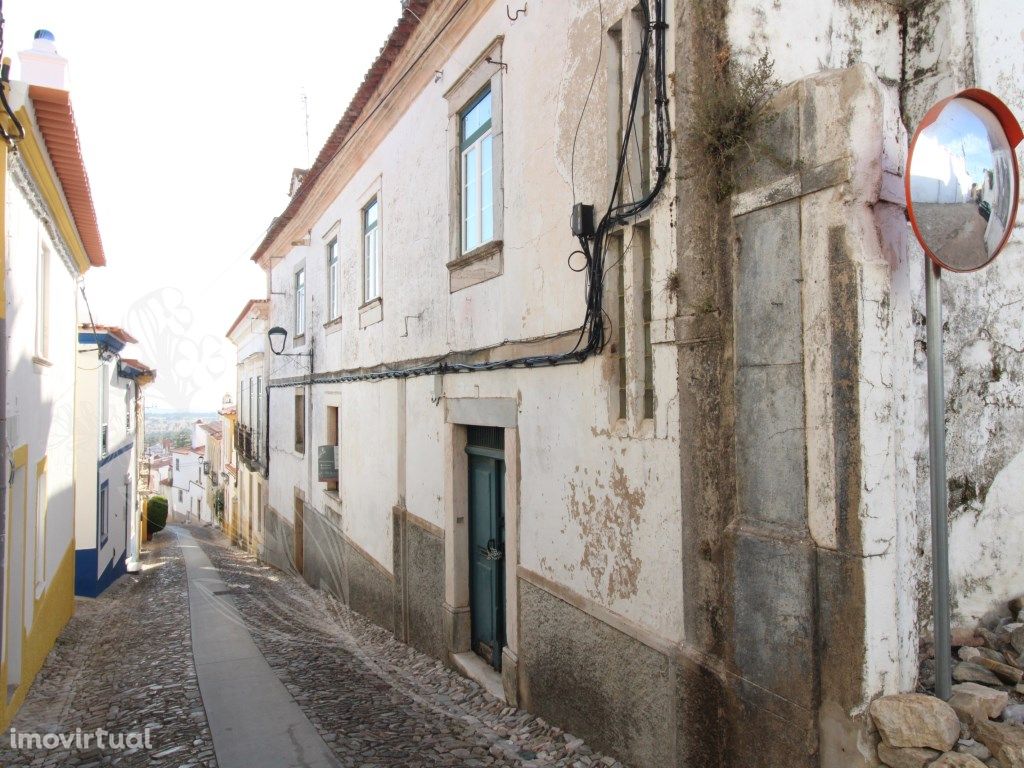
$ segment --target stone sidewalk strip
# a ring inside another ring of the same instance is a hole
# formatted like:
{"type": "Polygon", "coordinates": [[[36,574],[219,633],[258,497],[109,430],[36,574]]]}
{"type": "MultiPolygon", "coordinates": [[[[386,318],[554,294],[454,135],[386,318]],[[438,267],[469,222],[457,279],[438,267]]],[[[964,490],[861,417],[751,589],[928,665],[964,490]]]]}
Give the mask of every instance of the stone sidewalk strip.
{"type": "Polygon", "coordinates": [[[186,528],[172,527],[183,552],[188,576],[192,646],[199,686],[206,711],[220,768],[334,768],[341,765],[265,660],[246,629],[217,570],[186,528]]]}
{"type": "Polygon", "coordinates": [[[327,593],[313,589],[295,575],[283,573],[230,546],[225,537],[213,528],[193,527],[188,530],[200,542],[226,586],[257,647],[344,766],[528,766],[621,766],[613,758],[595,754],[579,739],[522,710],[513,709],[439,662],[396,640],[390,632],[363,619],[327,593]]]}
{"type": "Polygon", "coordinates": [[[99,765],[215,768],[217,764],[192,660],[185,565],[173,534],[165,530],[144,547],[141,574],[124,576],[96,599],[76,598],[74,615],[58,639],[11,726],[21,733],[73,733],[77,727],[88,733],[98,728],[117,733],[151,731],[151,749],[118,751],[91,749],[12,750],[9,732],[0,740],[0,766],[76,766],[83,768],[99,765]]]}

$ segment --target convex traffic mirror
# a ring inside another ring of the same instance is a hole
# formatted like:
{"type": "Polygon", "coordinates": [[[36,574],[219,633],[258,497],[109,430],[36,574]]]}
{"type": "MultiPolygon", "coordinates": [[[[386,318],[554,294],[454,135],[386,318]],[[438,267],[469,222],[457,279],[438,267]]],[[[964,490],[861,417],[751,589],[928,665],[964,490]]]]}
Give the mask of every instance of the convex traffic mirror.
{"type": "Polygon", "coordinates": [[[915,233],[931,259],[944,269],[960,272],[979,270],[994,258],[1008,239],[1016,217],[1018,198],[1018,169],[1015,148],[1023,138],[1019,124],[1004,104],[991,94],[974,88],[939,102],[925,115],[912,140],[905,179],[908,211],[915,233]]]}

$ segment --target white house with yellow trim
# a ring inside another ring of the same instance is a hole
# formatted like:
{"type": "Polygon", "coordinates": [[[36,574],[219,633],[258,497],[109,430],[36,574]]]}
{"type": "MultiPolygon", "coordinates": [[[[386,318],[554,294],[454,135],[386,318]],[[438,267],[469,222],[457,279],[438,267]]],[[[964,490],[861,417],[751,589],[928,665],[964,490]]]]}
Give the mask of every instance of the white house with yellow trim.
{"type": "Polygon", "coordinates": [[[74,427],[78,281],[91,266],[102,266],[105,262],[69,95],[61,86],[64,61],[56,55],[51,34],[39,31],[33,52],[35,59],[22,65],[28,82],[2,82],[9,110],[0,110],[0,124],[6,138],[0,144],[2,183],[3,282],[0,306],[0,395],[5,403],[6,441],[0,447],[0,508],[2,532],[2,646],[0,666],[0,725],[6,727],[26,696],[27,690],[73,610],[75,556],[74,523],[75,510],[74,427]]]}

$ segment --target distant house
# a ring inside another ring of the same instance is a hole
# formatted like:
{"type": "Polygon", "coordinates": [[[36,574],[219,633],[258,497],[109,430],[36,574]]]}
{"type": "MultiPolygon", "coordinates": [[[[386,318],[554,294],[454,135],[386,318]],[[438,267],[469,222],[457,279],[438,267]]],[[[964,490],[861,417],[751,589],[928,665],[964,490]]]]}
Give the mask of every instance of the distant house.
{"type": "Polygon", "coordinates": [[[75,377],[76,406],[75,411],[75,594],[92,597],[98,595],[138,560],[139,546],[138,430],[142,387],[155,378],[155,372],[143,363],[120,355],[126,345],[136,341],[121,328],[91,324],[80,326],[78,341],[78,361],[75,377]]]}
{"type": "Polygon", "coordinates": [[[220,420],[204,422],[200,426],[206,436],[205,456],[202,468],[202,481],[205,490],[204,499],[205,508],[209,511],[212,522],[219,523],[222,517],[224,498],[224,490],[222,480],[220,475],[224,464],[222,453],[223,433],[222,424],[220,420]]]}
{"type": "Polygon", "coordinates": [[[172,484],[171,508],[177,519],[188,522],[211,521],[212,517],[208,513],[204,516],[203,511],[207,509],[203,479],[203,465],[206,450],[205,445],[200,447],[178,448],[172,450],[171,480],[172,484]]]}
{"type": "MultiPolygon", "coordinates": [[[[228,531],[234,541],[253,553],[261,551],[264,534],[264,511],[267,495],[267,423],[266,360],[265,356],[267,321],[269,302],[263,298],[248,301],[226,334],[236,347],[238,399],[235,416],[235,452],[237,464],[237,484],[236,501],[230,509],[228,531]]],[[[282,560],[277,565],[286,565],[282,560]]]]}
{"type": "Polygon", "coordinates": [[[238,462],[236,450],[236,440],[237,410],[229,395],[225,395],[220,412],[222,433],[219,481],[223,490],[223,506],[221,526],[229,536],[232,534],[231,521],[237,518],[239,505],[238,472],[238,462]]]}

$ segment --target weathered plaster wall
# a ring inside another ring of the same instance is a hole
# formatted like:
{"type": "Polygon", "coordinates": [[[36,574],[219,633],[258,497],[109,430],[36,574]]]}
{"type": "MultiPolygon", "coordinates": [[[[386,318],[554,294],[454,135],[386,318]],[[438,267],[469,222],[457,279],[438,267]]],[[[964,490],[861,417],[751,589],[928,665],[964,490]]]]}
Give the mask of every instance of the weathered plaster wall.
{"type": "MultiPolygon", "coordinates": [[[[298,245],[272,264],[272,290],[290,293],[294,272],[302,264],[306,270],[309,336],[314,338],[318,370],[347,369],[465,350],[575,329],[582,319],[583,278],[566,267],[566,258],[577,246],[565,222],[572,203],[573,172],[579,199],[598,200],[605,192],[608,170],[606,64],[600,66],[572,163],[572,137],[587,95],[577,85],[593,76],[601,28],[595,1],[541,5],[512,25],[499,4],[489,8],[444,57],[441,81],[424,87],[376,147],[357,141],[353,178],[338,189],[309,234],[309,245],[298,245]],[[503,78],[505,229],[502,276],[451,294],[449,288],[447,129],[449,105],[443,95],[498,35],[504,35],[502,57],[510,66],[503,78]],[[360,208],[375,194],[381,195],[383,242],[383,321],[361,328],[360,208]],[[326,243],[337,235],[342,249],[342,321],[325,328],[326,243]]],[[[661,635],[676,638],[682,633],[678,464],[675,455],[674,358],[668,345],[675,295],[665,287],[672,268],[669,192],[652,218],[656,410],[653,422],[616,426],[610,409],[613,365],[605,358],[565,368],[410,379],[403,387],[393,382],[315,386],[309,452],[325,442],[325,405],[341,407],[341,502],[327,499],[315,481],[308,497],[315,508],[336,510],[343,533],[386,569],[393,569],[392,507],[397,505],[433,525],[444,526],[443,404],[437,398],[510,398],[519,402],[522,462],[520,564],[661,635]]],[[[271,505],[290,520],[293,487],[307,487],[307,464],[292,451],[292,389],[273,389],[272,394],[271,505]]],[[[270,325],[293,326],[291,296],[273,296],[270,325]]],[[[272,377],[301,375],[303,360],[274,358],[272,377]]],[[[605,28],[626,11],[623,2],[603,5],[605,28]]]]}
{"type": "MultiPolygon", "coordinates": [[[[881,201],[874,202],[871,190],[840,198],[805,202],[804,222],[821,222],[843,209],[847,243],[861,250],[849,286],[856,316],[854,400],[859,456],[842,455],[842,445],[823,438],[842,427],[844,387],[828,389],[829,373],[841,372],[846,362],[830,353],[844,327],[824,325],[820,290],[837,277],[823,268],[830,245],[819,241],[814,259],[804,261],[803,309],[806,333],[818,340],[805,364],[808,531],[822,552],[855,546],[865,599],[862,610],[864,650],[861,679],[838,700],[854,715],[875,694],[912,688],[916,681],[917,638],[930,617],[930,547],[925,384],[923,254],[906,226],[899,201],[906,138],[900,118],[912,129],[932,102],[965,87],[992,89],[1022,117],[1024,8],[1017,4],[953,0],[923,3],[849,2],[730,2],[726,33],[734,64],[745,65],[767,49],[783,84],[860,62],[879,77],[883,108],[859,108],[824,130],[835,135],[848,128],[881,129],[876,143],[863,144],[864,159],[882,161],[881,201]],[[855,542],[843,542],[842,528],[856,518],[855,542]],[[856,506],[834,505],[845,484],[856,506]],[[844,468],[856,466],[855,477],[843,478],[844,468]]],[[[953,588],[956,620],[970,624],[1024,589],[1019,555],[1024,502],[1017,488],[1024,438],[1021,309],[1024,304],[1024,244],[1019,223],[1007,249],[993,267],[973,275],[945,276],[947,411],[953,588]]],[[[819,559],[818,574],[823,624],[836,618],[830,611],[826,592],[848,578],[819,559]]],[[[837,744],[833,713],[821,711],[821,737],[837,744]]],[[[790,128],[782,116],[767,142],[774,148],[790,128]]],[[[755,229],[762,237],[785,217],[780,212],[755,229]]],[[[831,114],[840,119],[846,104],[834,104],[831,114]]],[[[827,700],[828,675],[822,676],[822,694],[827,700]]],[[[738,423],[740,453],[746,442],[738,423]]],[[[814,241],[813,229],[801,234],[814,241]]],[[[785,509],[801,500],[788,498],[785,509]]],[[[768,191],[781,199],[783,189],[768,191]]]]}
{"type": "Polygon", "coordinates": [[[898,2],[883,0],[730,0],[727,39],[737,60],[749,62],[768,50],[775,63],[776,74],[784,84],[821,71],[845,68],[865,62],[884,83],[897,85],[901,76],[901,34],[898,2]]]}
{"type": "MultiPolygon", "coordinates": [[[[1024,443],[1024,345],[1021,320],[1024,309],[1024,233],[1019,215],[1013,236],[1001,257],[987,269],[968,275],[945,274],[943,288],[950,509],[951,572],[955,622],[971,624],[1024,590],[1019,552],[1024,539],[1020,522],[1024,517],[1024,496],[1013,493],[1024,443]]],[[[938,0],[910,15],[908,29],[908,80],[904,100],[906,118],[915,125],[933,101],[968,86],[988,89],[1003,99],[1020,120],[1024,118],[1024,7],[1017,3],[994,3],[981,0],[938,0]]],[[[913,432],[917,475],[916,515],[921,524],[917,541],[921,555],[914,576],[926,586],[930,564],[929,510],[926,423],[921,412],[913,432]]],[[[924,316],[923,278],[913,284],[917,350],[912,386],[923,401],[925,391],[924,316]]],[[[929,622],[931,595],[924,586],[919,607],[922,628],[929,622]]],[[[915,242],[911,242],[912,260],[918,265],[923,257],[915,242]]]]}
{"type": "Polygon", "coordinates": [[[760,749],[757,765],[859,765],[871,752],[870,742],[855,718],[874,695],[912,684],[917,659],[913,614],[899,603],[900,568],[908,533],[908,474],[897,453],[901,393],[891,382],[909,367],[913,348],[894,328],[911,326],[907,303],[893,305],[893,288],[907,268],[901,211],[894,196],[902,160],[897,95],[863,65],[804,78],[782,90],[772,106],[778,116],[758,133],[777,161],[745,163],[732,204],[736,235],[735,294],[737,513],[725,536],[730,577],[725,603],[731,632],[724,659],[740,678],[733,690],[744,719],[764,726],[734,730],[732,749],[754,748],[749,732],[772,732],[760,749]],[[767,637],[766,643],[750,643],[750,637],[767,637]]]}

